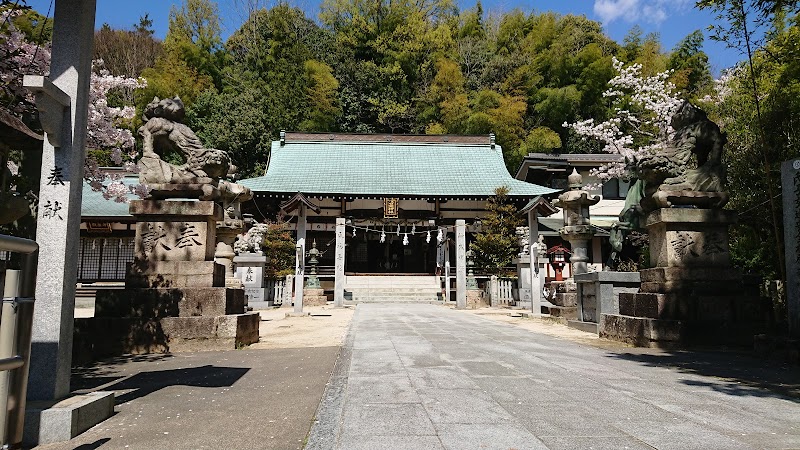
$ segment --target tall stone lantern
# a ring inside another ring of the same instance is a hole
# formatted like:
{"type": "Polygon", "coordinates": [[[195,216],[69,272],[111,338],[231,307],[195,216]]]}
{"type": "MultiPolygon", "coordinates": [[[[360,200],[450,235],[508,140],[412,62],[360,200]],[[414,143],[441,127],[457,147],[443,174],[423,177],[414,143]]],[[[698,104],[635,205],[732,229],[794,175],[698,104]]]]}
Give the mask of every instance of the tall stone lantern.
{"type": "Polygon", "coordinates": [[[307,252],[308,262],[308,266],[310,270],[309,276],[306,278],[303,293],[303,304],[309,306],[324,306],[327,302],[327,297],[318,277],[317,268],[322,253],[317,248],[315,239],[312,244],[312,248],[307,252]]]}
{"type": "Polygon", "coordinates": [[[559,230],[561,237],[571,243],[572,254],[570,261],[572,265],[572,275],[588,273],[588,244],[594,234],[594,230],[591,226],[589,208],[600,201],[600,196],[591,196],[588,191],[583,189],[582,177],[574,168],[572,174],[568,176],[569,190],[558,197],[554,204],[563,209],[564,227],[559,230]]]}

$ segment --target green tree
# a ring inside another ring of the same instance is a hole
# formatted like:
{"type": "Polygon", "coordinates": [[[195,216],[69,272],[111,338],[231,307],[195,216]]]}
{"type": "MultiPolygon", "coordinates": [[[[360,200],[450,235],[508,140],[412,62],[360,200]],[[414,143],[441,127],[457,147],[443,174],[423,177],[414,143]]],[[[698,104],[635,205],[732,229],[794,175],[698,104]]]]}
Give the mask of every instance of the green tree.
{"type": "MultiPolygon", "coordinates": [[[[222,88],[221,71],[225,61],[225,53],[221,45],[219,17],[217,5],[209,0],[184,0],[180,8],[173,6],[170,11],[169,26],[163,45],[163,53],[156,61],[155,65],[142,71],[142,76],[147,79],[148,84],[136,105],[141,109],[155,97],[163,98],[179,95],[188,108],[204,90],[214,87],[218,90],[222,88]]],[[[139,29],[147,26],[143,23],[139,29]]]]}
{"type": "Polygon", "coordinates": [[[221,69],[224,62],[225,54],[223,50],[218,5],[210,0],[184,0],[180,8],[173,5],[170,10],[168,31],[164,41],[165,52],[173,59],[182,60],[199,74],[211,77],[217,87],[221,87],[221,69]]]}
{"type": "Polygon", "coordinates": [[[515,229],[525,223],[508,197],[509,188],[503,186],[495,189],[495,196],[489,199],[486,206],[486,214],[481,220],[481,230],[476,236],[471,248],[475,253],[476,266],[481,270],[490,274],[501,274],[505,268],[509,266],[519,250],[515,229]]]}
{"type": "MultiPolygon", "coordinates": [[[[760,74],[758,69],[755,36],[759,29],[773,23],[770,17],[758,17],[756,6],[770,2],[754,2],[749,0],[701,0],[696,3],[699,8],[712,10],[721,23],[710,27],[713,32],[712,38],[725,43],[729,47],[737,49],[746,56],[746,67],[748,74],[741,78],[748,82],[749,93],[755,112],[755,119],[750,123],[757,131],[755,145],[761,156],[760,166],[763,174],[767,197],[766,202],[769,206],[769,210],[772,221],[772,236],[776,245],[780,280],[786,280],[786,271],[784,258],[781,213],[776,193],[779,182],[773,172],[777,169],[776,160],[773,158],[775,151],[769,147],[761,97],[763,93],[759,85],[760,74]]],[[[794,2],[778,2],[789,5],[794,2]]]]}
{"type": "Polygon", "coordinates": [[[267,224],[267,231],[265,235],[262,250],[267,258],[264,271],[264,277],[271,279],[278,279],[294,273],[295,255],[295,242],[285,224],[273,222],[267,224]]]}
{"type": "Polygon", "coordinates": [[[163,53],[162,43],[153,37],[152,20],[146,15],[130,30],[113,29],[107,24],[103,24],[99,30],[95,32],[94,45],[94,58],[103,60],[104,68],[114,75],[120,76],[139,77],[145,69],[153,67],[156,61],[163,53]]]}
{"type": "Polygon", "coordinates": [[[696,30],[688,35],[678,43],[670,55],[667,68],[673,71],[671,78],[677,89],[683,92],[685,98],[696,99],[707,93],[713,84],[707,55],[701,50],[704,40],[704,36],[700,30],[696,30]]]}
{"type": "Polygon", "coordinates": [[[325,63],[313,60],[307,60],[304,64],[307,83],[306,91],[309,111],[308,117],[300,124],[300,129],[310,131],[329,131],[334,129],[336,120],[340,112],[337,93],[340,84],[332,74],[332,68],[325,63]]]}

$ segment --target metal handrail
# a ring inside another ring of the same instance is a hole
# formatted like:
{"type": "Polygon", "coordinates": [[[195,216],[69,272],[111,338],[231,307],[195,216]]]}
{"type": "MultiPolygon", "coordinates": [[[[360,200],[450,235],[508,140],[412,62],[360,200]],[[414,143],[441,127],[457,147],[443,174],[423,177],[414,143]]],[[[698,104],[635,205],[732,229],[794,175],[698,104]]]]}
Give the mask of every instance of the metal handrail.
{"type": "Polygon", "coordinates": [[[34,241],[0,234],[0,250],[21,254],[21,270],[6,269],[0,272],[0,291],[3,295],[0,311],[0,442],[3,448],[21,448],[22,444],[28,376],[29,372],[36,275],[39,245],[34,241]]]}

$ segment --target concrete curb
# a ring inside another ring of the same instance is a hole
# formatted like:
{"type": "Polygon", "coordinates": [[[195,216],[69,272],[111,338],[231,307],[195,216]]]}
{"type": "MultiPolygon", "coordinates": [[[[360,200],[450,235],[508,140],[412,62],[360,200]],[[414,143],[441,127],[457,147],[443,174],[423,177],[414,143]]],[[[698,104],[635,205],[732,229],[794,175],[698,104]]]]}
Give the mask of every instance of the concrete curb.
{"type": "Polygon", "coordinates": [[[346,390],[351,362],[354,337],[354,325],[360,310],[356,308],[350,323],[344,344],[340,350],[333,370],[324,392],[315,416],[315,419],[310,430],[305,448],[307,450],[327,450],[335,447],[340,435],[340,429],[343,417],[346,390]]]}

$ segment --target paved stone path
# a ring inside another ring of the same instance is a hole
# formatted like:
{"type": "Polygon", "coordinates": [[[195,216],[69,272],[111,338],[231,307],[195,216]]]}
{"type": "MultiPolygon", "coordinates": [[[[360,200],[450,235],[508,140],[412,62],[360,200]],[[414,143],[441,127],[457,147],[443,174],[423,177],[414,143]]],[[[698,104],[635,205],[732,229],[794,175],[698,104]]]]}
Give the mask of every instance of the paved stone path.
{"type": "Polygon", "coordinates": [[[301,449],[340,348],[334,347],[246,350],[128,356],[111,359],[77,370],[73,377],[73,388],[86,391],[99,389],[115,391],[117,404],[115,415],[68,442],[38,446],[36,450],[196,450],[201,449],[228,450],[272,449],[277,450],[301,449]]]}
{"type": "Polygon", "coordinates": [[[742,364],[762,364],[745,357],[704,353],[668,353],[641,349],[603,350],[531,332],[474,315],[433,305],[387,305],[363,304],[358,306],[349,334],[312,429],[307,449],[541,449],[545,448],[676,449],[800,448],[800,400],[752,384],[764,379],[777,384],[782,378],[800,382],[796,369],[741,369],[742,364]]]}

